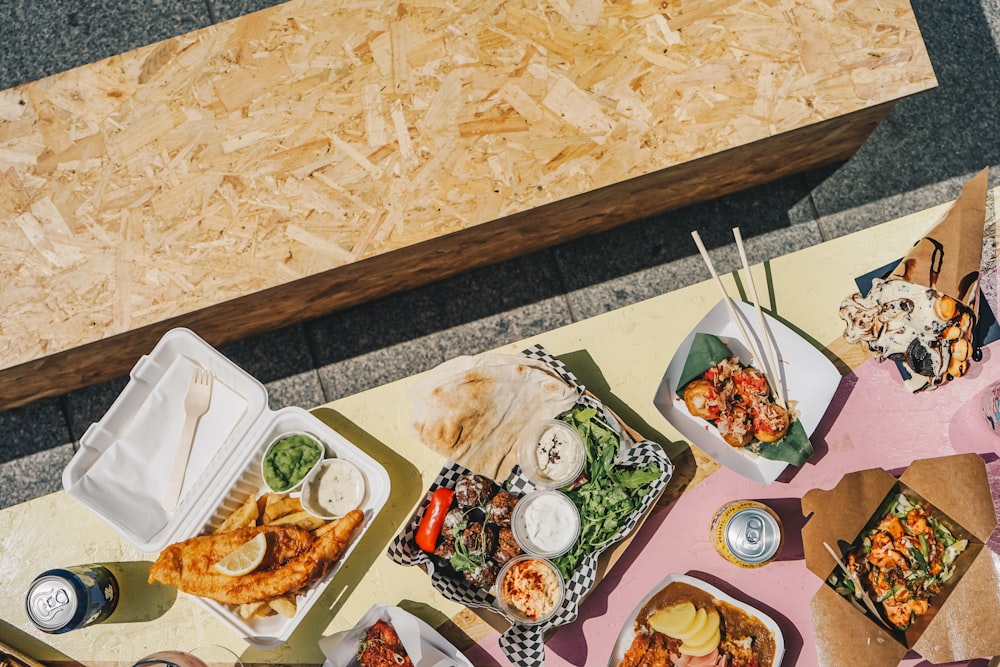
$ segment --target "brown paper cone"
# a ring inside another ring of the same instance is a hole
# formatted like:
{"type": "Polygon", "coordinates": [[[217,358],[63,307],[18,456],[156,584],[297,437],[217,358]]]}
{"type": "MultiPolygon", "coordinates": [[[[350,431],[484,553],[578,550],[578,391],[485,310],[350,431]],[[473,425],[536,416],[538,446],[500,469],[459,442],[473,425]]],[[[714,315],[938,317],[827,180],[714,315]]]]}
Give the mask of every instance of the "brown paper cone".
{"type": "Polygon", "coordinates": [[[988,167],[980,172],[963,186],[962,192],[940,223],[918,242],[891,274],[890,279],[901,279],[935,289],[965,304],[978,315],[978,285],[981,266],[988,185],[988,167]]]}

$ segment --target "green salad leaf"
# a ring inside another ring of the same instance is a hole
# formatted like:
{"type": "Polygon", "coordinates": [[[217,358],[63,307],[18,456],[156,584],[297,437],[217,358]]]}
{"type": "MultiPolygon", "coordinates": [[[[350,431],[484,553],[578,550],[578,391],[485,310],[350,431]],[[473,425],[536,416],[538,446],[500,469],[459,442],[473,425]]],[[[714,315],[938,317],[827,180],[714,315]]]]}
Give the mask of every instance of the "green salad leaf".
{"type": "Polygon", "coordinates": [[[623,522],[641,506],[642,491],[663,474],[657,464],[651,463],[639,468],[620,465],[615,462],[620,450],[621,439],[616,429],[606,421],[603,414],[593,407],[578,405],[563,418],[583,436],[586,452],[586,463],[584,469],[585,482],[567,491],[567,495],[579,509],[581,518],[581,535],[568,553],[554,559],[554,564],[567,579],[584,558],[612,541],[618,533],[623,522]]]}

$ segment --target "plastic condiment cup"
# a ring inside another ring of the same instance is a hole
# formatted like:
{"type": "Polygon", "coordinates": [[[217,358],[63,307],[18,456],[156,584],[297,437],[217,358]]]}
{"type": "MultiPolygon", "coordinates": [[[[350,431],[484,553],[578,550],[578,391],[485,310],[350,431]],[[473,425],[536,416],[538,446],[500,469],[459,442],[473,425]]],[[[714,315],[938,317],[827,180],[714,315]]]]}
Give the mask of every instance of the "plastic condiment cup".
{"type": "Polygon", "coordinates": [[[302,485],[306,477],[316,468],[326,455],[327,449],[320,439],[310,433],[297,431],[283,433],[272,440],[266,449],[260,465],[261,476],[265,484],[270,491],[277,493],[290,493],[298,490],[302,485]],[[305,437],[313,441],[319,451],[319,456],[316,461],[312,466],[301,478],[288,488],[282,489],[273,488],[267,481],[265,473],[265,462],[272,451],[283,439],[296,435],[305,437]]]}
{"type": "Polygon", "coordinates": [[[532,492],[520,498],[514,508],[511,519],[511,527],[515,540],[525,553],[544,558],[555,558],[567,552],[578,539],[581,528],[581,520],[578,508],[566,494],[556,490],[542,490],[532,492]]]}
{"type": "Polygon", "coordinates": [[[361,506],[364,502],[367,490],[367,485],[363,473],[356,465],[345,459],[337,458],[328,458],[320,461],[308,474],[303,483],[301,495],[301,503],[304,510],[315,517],[327,520],[339,519],[352,510],[361,506]],[[351,497],[351,501],[346,501],[340,512],[333,513],[325,510],[317,497],[320,479],[331,469],[336,467],[351,474],[351,481],[345,481],[342,491],[347,495],[351,497]]]}
{"type": "Polygon", "coordinates": [[[499,571],[495,586],[495,596],[502,611],[514,622],[523,625],[538,625],[551,619],[562,605],[565,595],[565,583],[563,577],[551,561],[534,556],[522,555],[509,560],[499,571]],[[545,609],[536,615],[529,614],[517,606],[513,600],[508,598],[508,588],[528,602],[546,601],[545,609]],[[520,587],[515,579],[526,569],[533,566],[540,572],[546,573],[545,578],[554,590],[541,589],[535,588],[541,577],[528,577],[522,580],[520,587]]]}
{"type": "Polygon", "coordinates": [[[518,462],[523,474],[539,489],[554,489],[563,487],[575,481],[583,470],[586,460],[586,452],[582,436],[572,425],[557,419],[534,423],[522,433],[518,446],[518,462]],[[561,455],[563,461],[561,474],[555,475],[542,469],[539,460],[539,449],[542,438],[551,431],[561,440],[565,449],[561,455]],[[574,465],[564,466],[571,458],[574,465]]]}

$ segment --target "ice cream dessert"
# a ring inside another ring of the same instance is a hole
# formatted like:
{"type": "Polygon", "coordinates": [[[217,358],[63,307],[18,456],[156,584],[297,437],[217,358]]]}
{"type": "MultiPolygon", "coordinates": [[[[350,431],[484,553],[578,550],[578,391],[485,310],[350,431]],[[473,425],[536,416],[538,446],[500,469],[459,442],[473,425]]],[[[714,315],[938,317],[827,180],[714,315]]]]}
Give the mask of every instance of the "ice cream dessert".
{"type": "Polygon", "coordinates": [[[857,292],[840,305],[840,315],[846,324],[844,336],[849,343],[864,343],[880,362],[887,359],[902,363],[911,374],[903,383],[913,392],[931,389],[966,373],[971,361],[980,359],[980,351],[974,348],[972,335],[975,315],[972,309],[935,289],[900,279],[875,279],[867,296],[863,297],[857,292]]]}
{"type": "Polygon", "coordinates": [[[904,367],[904,384],[910,392],[930,390],[967,373],[971,363],[982,357],[974,336],[978,314],[980,270],[982,265],[988,174],[985,169],[964,185],[961,195],[938,224],[914,246],[887,277],[874,279],[868,294],[854,293],[841,302],[839,313],[845,324],[844,337],[848,342],[864,344],[879,362],[890,359],[904,367]]]}

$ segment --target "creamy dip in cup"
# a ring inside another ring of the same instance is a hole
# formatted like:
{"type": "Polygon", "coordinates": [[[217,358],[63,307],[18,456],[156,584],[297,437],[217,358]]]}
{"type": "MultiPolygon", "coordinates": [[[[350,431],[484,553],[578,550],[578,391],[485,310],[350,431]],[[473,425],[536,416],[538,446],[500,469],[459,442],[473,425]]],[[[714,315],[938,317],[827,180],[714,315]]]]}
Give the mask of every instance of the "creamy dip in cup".
{"type": "Polygon", "coordinates": [[[511,521],[511,527],[516,541],[526,553],[547,558],[554,558],[567,552],[577,540],[581,527],[581,521],[578,509],[567,495],[555,490],[534,491],[521,498],[515,506],[511,521]]]}

